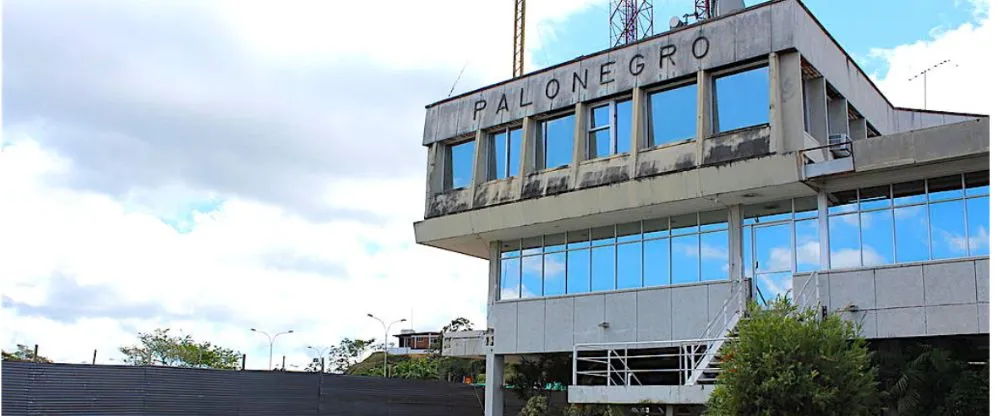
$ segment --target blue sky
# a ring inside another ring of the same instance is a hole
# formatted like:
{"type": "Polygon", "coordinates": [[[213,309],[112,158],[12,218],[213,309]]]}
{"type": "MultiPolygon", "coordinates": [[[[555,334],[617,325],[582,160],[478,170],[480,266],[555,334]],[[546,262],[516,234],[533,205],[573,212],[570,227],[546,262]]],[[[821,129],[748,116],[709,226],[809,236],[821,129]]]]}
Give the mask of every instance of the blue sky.
{"type": "MultiPolygon", "coordinates": [[[[931,31],[952,29],[973,19],[974,8],[970,3],[945,0],[881,1],[859,0],[805,0],[804,4],[833,36],[869,74],[885,75],[886,61],[868,58],[868,51],[874,48],[889,48],[902,44],[931,40],[931,31]]],[[[553,29],[555,41],[546,43],[534,53],[535,63],[540,67],[552,65],[609,47],[608,12],[606,3],[569,16],[559,27],[553,29]]],[[[654,1],[654,27],[656,34],[665,31],[670,17],[683,15],[693,10],[693,1],[671,1],[654,1]]],[[[746,1],[747,5],[759,4],[763,1],[746,1]]]]}

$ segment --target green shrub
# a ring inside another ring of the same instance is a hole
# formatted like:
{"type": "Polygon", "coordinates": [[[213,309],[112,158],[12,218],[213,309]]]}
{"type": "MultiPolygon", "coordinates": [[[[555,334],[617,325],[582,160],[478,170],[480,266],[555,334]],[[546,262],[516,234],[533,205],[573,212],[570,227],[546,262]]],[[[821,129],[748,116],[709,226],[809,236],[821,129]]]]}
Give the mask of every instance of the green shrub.
{"type": "Polygon", "coordinates": [[[879,406],[876,371],[870,364],[870,355],[856,325],[835,316],[819,320],[815,310],[800,310],[786,297],[780,297],[766,308],[750,304],[749,315],[738,324],[738,339],[722,347],[722,371],[709,401],[707,415],[877,415],[879,406]]]}

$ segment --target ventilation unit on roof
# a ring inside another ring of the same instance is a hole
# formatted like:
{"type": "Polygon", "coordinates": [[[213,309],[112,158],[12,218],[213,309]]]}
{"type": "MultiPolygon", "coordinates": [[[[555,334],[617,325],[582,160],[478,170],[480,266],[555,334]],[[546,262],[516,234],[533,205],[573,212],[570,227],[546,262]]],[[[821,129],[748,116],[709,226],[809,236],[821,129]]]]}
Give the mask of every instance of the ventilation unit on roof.
{"type": "Polygon", "coordinates": [[[835,134],[829,136],[829,141],[831,151],[836,158],[841,158],[849,156],[851,151],[850,147],[851,139],[847,134],[835,134]]]}

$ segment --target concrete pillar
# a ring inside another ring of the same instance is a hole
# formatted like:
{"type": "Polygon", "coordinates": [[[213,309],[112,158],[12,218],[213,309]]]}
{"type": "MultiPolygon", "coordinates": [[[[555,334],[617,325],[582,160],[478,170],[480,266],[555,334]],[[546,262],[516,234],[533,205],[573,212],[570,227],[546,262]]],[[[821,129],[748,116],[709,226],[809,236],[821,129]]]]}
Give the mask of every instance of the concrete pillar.
{"type": "Polygon", "coordinates": [[[487,327],[491,328],[493,327],[492,305],[499,299],[500,291],[500,256],[499,258],[500,244],[496,240],[489,242],[489,265],[488,274],[489,272],[488,283],[487,314],[487,327]]]}
{"type": "Polygon", "coordinates": [[[704,140],[709,137],[716,133],[717,128],[714,115],[713,96],[714,98],[712,79],[705,70],[699,70],[697,74],[697,118],[696,141],[696,165],[703,165],[704,153],[704,140]]]}
{"type": "Polygon", "coordinates": [[[848,105],[847,100],[843,98],[837,98],[828,102],[828,113],[829,133],[830,135],[841,134],[849,134],[848,105]]]}
{"type": "Polygon", "coordinates": [[[857,118],[859,119],[849,120],[849,135],[852,140],[861,140],[867,138],[867,122],[865,118],[857,118]]]}
{"type": "Polygon", "coordinates": [[[522,124],[522,139],[521,160],[519,176],[523,178],[536,170],[535,155],[536,143],[536,121],[529,117],[524,117],[522,124]]]}
{"type": "Polygon", "coordinates": [[[775,104],[780,107],[780,123],[772,123],[772,139],[776,128],[780,131],[785,151],[796,151],[806,148],[802,134],[805,130],[803,96],[803,88],[801,62],[801,57],[798,52],[794,51],[779,56],[779,77],[780,81],[779,90],[779,102],[775,104]]]}
{"type": "Polygon", "coordinates": [[[826,144],[829,136],[827,117],[826,82],[824,77],[819,77],[805,82],[805,110],[808,118],[807,129],[808,133],[821,145],[826,144]]]}
{"type": "Polygon", "coordinates": [[[504,357],[489,351],[486,357],[485,409],[484,416],[504,416],[504,401],[503,397],[504,379],[504,357]]]}
{"type": "Polygon", "coordinates": [[[784,153],[785,149],[784,141],[783,118],[781,90],[781,76],[782,72],[780,66],[779,58],[777,53],[770,53],[768,61],[769,63],[768,71],[769,79],[769,99],[770,151],[776,154],[780,154],[784,153]]]}
{"type": "Polygon", "coordinates": [[[572,161],[570,165],[570,173],[571,187],[575,187],[577,178],[578,167],[581,161],[587,160],[589,154],[588,141],[589,113],[588,106],[578,102],[575,106],[575,115],[574,119],[575,123],[574,132],[572,161]]]}
{"type": "Polygon", "coordinates": [[[478,130],[475,135],[475,150],[473,158],[473,166],[472,189],[475,189],[475,186],[485,183],[489,180],[490,158],[490,149],[491,145],[488,134],[483,130],[478,130]]]}
{"type": "Polygon", "coordinates": [[[729,280],[737,280],[743,278],[743,255],[742,251],[744,246],[742,225],[743,219],[743,214],[742,205],[729,206],[728,215],[728,223],[729,231],[728,235],[729,251],[729,280]]]}
{"type": "Polygon", "coordinates": [[[443,159],[442,145],[438,142],[435,142],[428,147],[426,178],[425,207],[425,217],[428,214],[433,195],[440,193],[443,189],[443,169],[441,169],[441,163],[443,159]]]}
{"type": "Polygon", "coordinates": [[[828,218],[828,201],[826,192],[821,190],[817,195],[818,227],[820,251],[820,266],[821,270],[828,270],[831,268],[830,255],[829,223],[828,218]]]}
{"type": "Polygon", "coordinates": [[[645,91],[638,87],[632,89],[632,133],[631,139],[630,166],[629,178],[635,178],[638,172],[638,159],[639,150],[646,147],[647,124],[646,119],[647,103],[645,91]]]}

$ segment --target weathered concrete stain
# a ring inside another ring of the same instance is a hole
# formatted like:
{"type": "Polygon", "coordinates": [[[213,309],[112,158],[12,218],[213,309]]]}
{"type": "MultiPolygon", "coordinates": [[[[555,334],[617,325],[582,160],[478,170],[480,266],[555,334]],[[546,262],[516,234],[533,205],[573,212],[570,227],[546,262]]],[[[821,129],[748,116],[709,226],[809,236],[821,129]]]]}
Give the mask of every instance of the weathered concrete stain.
{"type": "Polygon", "coordinates": [[[549,177],[546,184],[545,195],[553,195],[565,192],[570,190],[569,179],[569,175],[561,175],[559,176],[549,177]]]}
{"type": "Polygon", "coordinates": [[[461,212],[469,209],[469,205],[463,196],[467,195],[465,189],[459,189],[445,192],[434,196],[428,208],[427,218],[431,218],[461,212]]]}
{"type": "Polygon", "coordinates": [[[704,160],[704,165],[710,165],[729,162],[731,161],[762,156],[770,154],[770,130],[766,127],[756,127],[732,132],[726,136],[709,139],[704,142],[707,149],[704,160]]]}
{"type": "Polygon", "coordinates": [[[521,193],[521,198],[526,199],[538,197],[542,196],[543,190],[541,179],[543,179],[538,175],[531,175],[525,178],[521,193]]]}
{"type": "Polygon", "coordinates": [[[656,160],[641,162],[637,174],[637,178],[641,178],[688,170],[692,169],[696,167],[696,162],[693,154],[689,153],[685,153],[679,157],[674,163],[668,165],[662,161],[656,161],[656,160]]]}
{"type": "Polygon", "coordinates": [[[515,201],[520,197],[518,190],[519,182],[513,178],[508,180],[489,183],[477,187],[473,201],[473,208],[478,208],[515,201]]]}
{"type": "Polygon", "coordinates": [[[602,170],[585,172],[582,177],[579,184],[578,189],[582,189],[610,184],[615,183],[628,181],[630,179],[627,166],[608,166],[602,170]]]}

